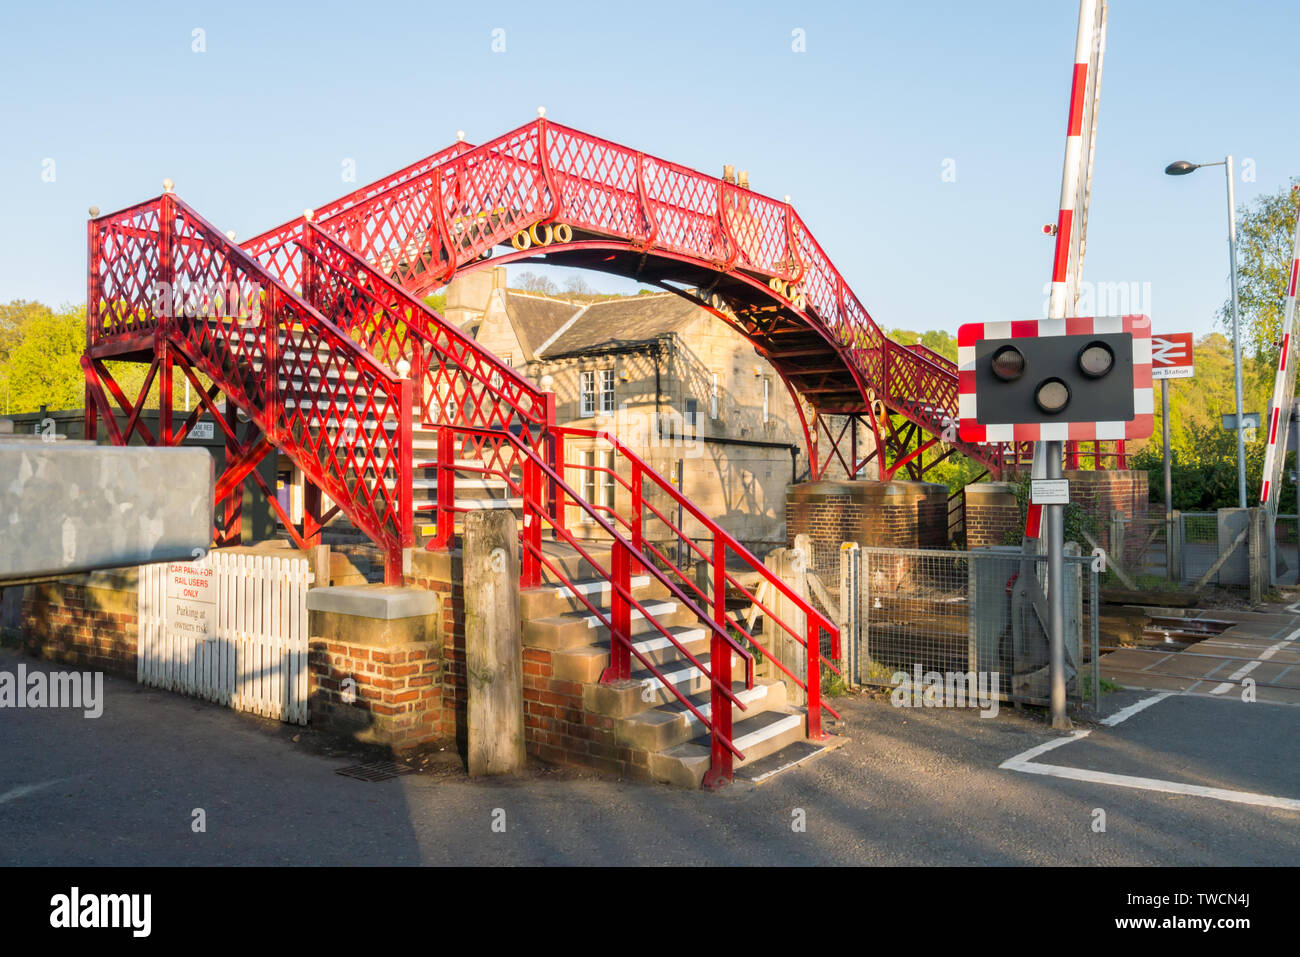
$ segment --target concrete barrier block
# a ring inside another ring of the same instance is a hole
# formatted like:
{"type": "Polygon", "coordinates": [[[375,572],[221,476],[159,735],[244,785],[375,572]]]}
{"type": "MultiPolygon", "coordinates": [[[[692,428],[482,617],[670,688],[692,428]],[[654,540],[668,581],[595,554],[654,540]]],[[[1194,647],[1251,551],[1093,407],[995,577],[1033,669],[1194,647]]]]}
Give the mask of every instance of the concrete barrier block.
{"type": "Polygon", "coordinates": [[[0,582],[61,575],[165,561],[189,560],[212,543],[213,457],[203,448],[110,447],[91,444],[12,440],[0,439],[0,582]]]}

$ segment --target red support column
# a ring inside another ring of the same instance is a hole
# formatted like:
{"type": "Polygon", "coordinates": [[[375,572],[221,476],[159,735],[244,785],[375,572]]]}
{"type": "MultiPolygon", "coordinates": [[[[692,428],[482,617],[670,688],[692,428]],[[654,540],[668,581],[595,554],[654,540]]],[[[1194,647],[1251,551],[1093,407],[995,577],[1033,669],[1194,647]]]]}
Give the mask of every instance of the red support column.
{"type": "MultiPolygon", "coordinates": [[[[562,478],[564,477],[564,438],[556,431],[556,397],[554,392],[542,393],[544,422],[540,445],[544,460],[551,471],[562,478]]],[[[564,493],[549,475],[545,477],[546,493],[546,510],[555,527],[561,529],[565,527],[565,510],[564,493]]]]}
{"type": "MultiPolygon", "coordinates": [[[[223,533],[219,545],[239,545],[242,539],[242,512],[243,486],[241,481],[226,495],[224,506],[223,533]]],[[[236,434],[238,425],[237,411],[232,401],[227,397],[225,408],[225,417],[229,429],[225,447],[225,464],[228,469],[240,455],[241,449],[237,442],[232,440],[232,436],[236,434]]]]}
{"type": "Polygon", "coordinates": [[[627,548],[615,540],[611,553],[612,571],[611,594],[611,654],[610,665],[604,680],[625,680],[629,678],[631,657],[630,650],[630,604],[625,595],[630,588],[630,574],[631,556],[627,548]]]}
{"type": "Polygon", "coordinates": [[[807,710],[807,735],[810,740],[822,740],[825,736],[821,726],[820,649],[820,628],[811,616],[807,616],[807,625],[805,641],[807,662],[806,666],[807,710]]]}
{"type": "Polygon", "coordinates": [[[858,417],[855,415],[849,415],[850,441],[850,454],[851,470],[850,479],[856,479],[859,470],[858,447],[858,417]]]}
{"type": "Polygon", "coordinates": [[[320,544],[322,524],[321,520],[323,513],[322,493],[319,487],[305,479],[303,485],[303,505],[302,536],[304,540],[311,548],[320,544]]]}
{"type": "Polygon", "coordinates": [[[731,782],[733,778],[733,754],[722,741],[732,741],[732,704],[722,689],[731,689],[731,646],[722,636],[727,630],[725,599],[726,593],[726,546],[723,540],[715,537],[713,561],[713,593],[712,600],[714,619],[721,632],[712,633],[709,669],[712,674],[710,719],[712,724],[711,747],[711,765],[704,781],[705,786],[712,788],[731,782]]]}
{"type": "Polygon", "coordinates": [[[631,501],[630,505],[632,529],[632,543],[637,557],[631,561],[631,572],[635,574],[640,572],[643,566],[640,558],[644,555],[643,536],[643,472],[639,461],[633,461],[631,488],[631,501]]]}
{"type": "MultiPolygon", "coordinates": [[[[434,543],[437,548],[449,548],[454,530],[455,513],[454,508],[454,443],[452,430],[445,426],[438,428],[438,451],[436,518],[436,532],[434,543]]],[[[523,561],[527,561],[527,556],[522,556],[523,561]]]]}
{"type": "Polygon", "coordinates": [[[545,511],[544,495],[545,483],[542,468],[534,459],[529,458],[524,461],[523,490],[523,548],[521,556],[521,587],[535,587],[541,584],[542,568],[538,554],[541,549],[541,528],[545,511]]]}
{"type": "MultiPolygon", "coordinates": [[[[164,339],[160,344],[161,355],[159,389],[159,427],[160,431],[159,444],[165,446],[174,445],[173,410],[173,363],[171,345],[164,339]]],[[[145,400],[143,396],[141,402],[142,407],[145,400]]]]}
{"type": "Polygon", "coordinates": [[[403,380],[400,387],[398,437],[399,451],[398,472],[399,516],[398,542],[401,548],[411,547],[414,543],[413,478],[413,418],[415,411],[413,404],[413,382],[409,378],[403,380]]]}

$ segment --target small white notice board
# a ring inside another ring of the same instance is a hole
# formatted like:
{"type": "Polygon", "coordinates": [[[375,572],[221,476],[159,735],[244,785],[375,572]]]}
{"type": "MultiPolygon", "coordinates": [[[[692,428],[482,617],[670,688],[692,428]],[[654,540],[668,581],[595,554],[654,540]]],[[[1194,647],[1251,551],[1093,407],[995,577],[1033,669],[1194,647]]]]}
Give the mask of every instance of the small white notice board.
{"type": "Polygon", "coordinates": [[[1064,505],[1070,502],[1069,488],[1069,481],[1065,479],[1033,479],[1031,483],[1031,505],[1064,505]]]}

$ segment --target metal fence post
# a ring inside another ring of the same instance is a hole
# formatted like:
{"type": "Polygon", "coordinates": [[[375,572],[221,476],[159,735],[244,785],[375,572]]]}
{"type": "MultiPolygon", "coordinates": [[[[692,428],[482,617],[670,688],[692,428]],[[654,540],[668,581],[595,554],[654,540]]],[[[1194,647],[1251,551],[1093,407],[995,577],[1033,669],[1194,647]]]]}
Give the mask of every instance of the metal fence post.
{"type": "Polygon", "coordinates": [[[1070,627],[1074,649],[1073,655],[1075,691],[1074,698],[1077,704],[1082,705],[1084,651],[1083,636],[1083,562],[1078,544],[1070,541],[1066,546],[1066,553],[1069,557],[1071,569],[1070,579],[1071,583],[1069,587],[1073,589],[1072,616],[1070,627]]]}
{"type": "Polygon", "coordinates": [[[841,545],[840,556],[840,619],[837,623],[840,628],[843,652],[841,666],[847,683],[852,687],[860,684],[858,669],[859,611],[858,603],[859,583],[860,549],[856,542],[846,542],[841,545]]]}
{"type": "Polygon", "coordinates": [[[1168,566],[1167,571],[1170,581],[1177,585],[1183,578],[1182,562],[1183,522],[1181,510],[1173,510],[1168,533],[1168,566]]]}
{"type": "Polygon", "coordinates": [[[967,628],[968,648],[967,652],[968,662],[968,671],[977,673],[981,670],[979,661],[978,642],[978,610],[976,606],[977,583],[976,568],[978,559],[975,553],[967,551],[967,599],[968,605],[967,628]]]}
{"type": "Polygon", "coordinates": [[[1275,587],[1278,583],[1276,551],[1276,517],[1271,510],[1266,508],[1265,526],[1267,551],[1267,574],[1270,587],[1275,587]]]}
{"type": "Polygon", "coordinates": [[[1090,634],[1089,638],[1092,658],[1092,690],[1094,715],[1100,718],[1101,678],[1099,633],[1099,590],[1098,586],[1099,574],[1094,566],[1089,563],[1090,589],[1090,634]]]}
{"type": "Polygon", "coordinates": [[[870,582],[870,552],[865,550],[860,553],[859,574],[859,631],[858,666],[859,680],[866,682],[870,676],[871,654],[870,631],[871,607],[870,582]]]}

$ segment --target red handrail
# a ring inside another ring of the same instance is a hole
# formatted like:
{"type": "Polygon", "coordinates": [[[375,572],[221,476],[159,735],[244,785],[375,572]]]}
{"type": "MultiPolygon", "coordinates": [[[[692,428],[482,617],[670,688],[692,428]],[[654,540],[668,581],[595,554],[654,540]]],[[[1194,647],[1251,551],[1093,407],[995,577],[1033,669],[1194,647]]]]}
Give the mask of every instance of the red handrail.
{"type": "MultiPolygon", "coordinates": [[[[611,679],[618,680],[628,678],[627,658],[632,655],[710,731],[714,744],[714,770],[729,779],[731,757],[745,759],[730,738],[731,705],[746,711],[745,703],[731,690],[730,655],[734,652],[746,661],[746,688],[753,688],[753,655],[725,631],[725,624],[708,615],[655,565],[642,563],[639,550],[567,484],[563,477],[534,451],[510,432],[444,425],[440,445],[450,443],[452,433],[513,444],[527,463],[522,489],[506,474],[506,483],[523,499],[525,517],[523,579],[524,587],[541,585],[540,567],[544,565],[611,631],[611,679]],[[679,642],[631,592],[630,575],[633,562],[639,565],[662,585],[712,632],[710,664],[706,667],[679,642]],[[638,611],[709,680],[711,689],[710,717],[706,718],[631,641],[629,622],[632,609],[638,611]],[[546,521],[556,533],[611,584],[611,614],[607,618],[543,552],[540,543],[540,521],[546,521]],[[543,475],[575,501],[612,541],[611,570],[605,570],[571,532],[549,513],[548,503],[537,494],[543,475]],[[719,748],[725,751],[719,768],[719,748]]],[[[455,469],[445,466],[453,483],[455,469]]]]}
{"type": "MultiPolygon", "coordinates": [[[[316,208],[312,212],[312,218],[318,220],[338,216],[371,198],[408,183],[413,179],[435,169],[450,159],[473,148],[471,144],[459,141],[401,169],[316,208]]],[[[277,263],[270,259],[271,252],[299,234],[310,220],[303,214],[249,239],[240,244],[244,251],[254,258],[263,260],[271,272],[287,285],[296,285],[301,276],[293,267],[293,262],[277,263]]]]}
{"type": "MultiPolygon", "coordinates": [[[[605,441],[633,465],[632,482],[619,482],[632,493],[631,511],[634,545],[639,549],[647,549],[707,601],[705,593],[660,550],[642,536],[639,521],[644,509],[648,510],[713,568],[715,583],[713,599],[715,617],[724,627],[730,624],[785,673],[795,680],[808,696],[808,735],[816,740],[822,737],[820,713],[823,708],[837,718],[838,714],[821,700],[820,669],[823,662],[838,675],[838,668],[821,654],[820,639],[823,631],[831,635],[832,659],[840,658],[840,636],[838,628],[810,603],[774,574],[731,535],[615,436],[599,430],[556,426],[553,431],[562,436],[605,441]],[[727,584],[734,585],[759,605],[767,621],[791,635],[806,651],[806,682],[802,681],[725,612],[725,597],[727,584]],[[806,633],[802,635],[749,593],[726,568],[727,553],[734,555],[795,606],[805,617],[806,633]],[[643,489],[638,486],[648,478],[652,485],[704,526],[714,543],[714,554],[710,557],[681,529],[645,498],[643,489]]],[[[560,461],[560,467],[571,467],[567,461],[560,461]]]]}

